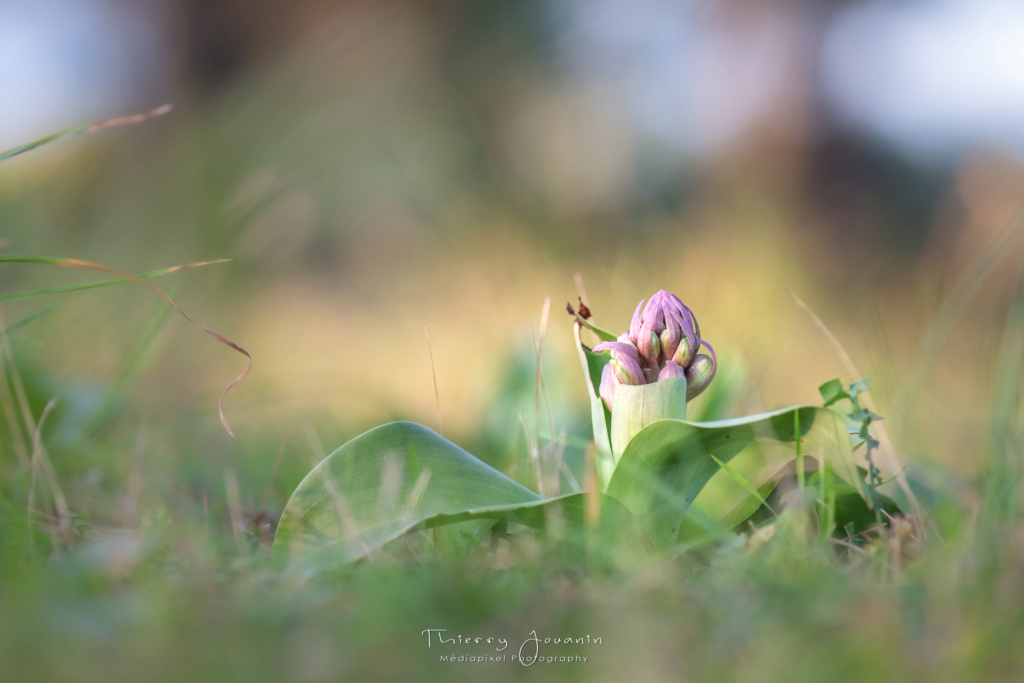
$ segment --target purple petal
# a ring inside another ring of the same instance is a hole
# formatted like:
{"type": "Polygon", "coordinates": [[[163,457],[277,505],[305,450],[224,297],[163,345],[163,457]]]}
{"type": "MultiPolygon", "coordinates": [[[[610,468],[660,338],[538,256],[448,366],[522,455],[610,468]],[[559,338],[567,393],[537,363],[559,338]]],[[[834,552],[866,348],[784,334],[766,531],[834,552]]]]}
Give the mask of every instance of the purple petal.
{"type": "Polygon", "coordinates": [[[637,347],[641,357],[649,367],[660,367],[661,341],[658,335],[665,329],[664,312],[656,307],[652,308],[649,302],[648,308],[645,312],[637,340],[637,347]]]}
{"type": "Polygon", "coordinates": [[[701,340],[702,345],[706,347],[709,352],[710,350],[712,360],[715,367],[717,367],[717,357],[714,351],[710,344],[703,340],[701,340]]]}
{"type": "Polygon", "coordinates": [[[698,347],[700,342],[699,333],[696,329],[696,321],[690,310],[684,307],[683,311],[679,313],[679,319],[683,337],[684,335],[689,344],[691,356],[696,353],[698,347]]]}
{"type": "Polygon", "coordinates": [[[643,298],[639,303],[633,315],[628,335],[631,341],[635,344],[641,327],[641,312],[645,301],[643,298]]]}
{"type": "Polygon", "coordinates": [[[684,305],[683,308],[684,308],[688,318],[692,325],[697,338],[701,337],[699,325],[691,309],[690,309],[684,305]]]}
{"type": "Polygon", "coordinates": [[[618,363],[621,368],[628,374],[628,378],[620,378],[630,380],[623,383],[636,384],[645,384],[645,378],[640,357],[637,349],[631,343],[617,342],[603,342],[594,347],[594,351],[612,351],[612,362],[618,363]]]}
{"type": "Polygon", "coordinates": [[[670,305],[677,310],[685,309],[686,307],[680,299],[675,295],[670,292],[664,290],[669,304],[670,305]]]}
{"type": "Polygon", "coordinates": [[[603,342],[597,345],[593,349],[594,352],[610,351],[613,355],[618,354],[626,355],[635,360],[638,365],[640,362],[640,356],[637,348],[632,343],[620,341],[615,341],[611,342],[603,342]]]}

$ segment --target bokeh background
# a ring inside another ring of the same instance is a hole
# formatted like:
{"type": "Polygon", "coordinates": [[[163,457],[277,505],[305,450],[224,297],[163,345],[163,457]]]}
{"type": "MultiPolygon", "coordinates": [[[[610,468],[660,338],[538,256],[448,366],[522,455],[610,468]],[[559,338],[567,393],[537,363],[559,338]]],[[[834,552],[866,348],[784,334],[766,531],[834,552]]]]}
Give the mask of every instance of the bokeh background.
{"type": "MultiPolygon", "coordinates": [[[[817,385],[834,377],[856,380],[789,292],[813,309],[872,383],[873,395],[901,457],[939,461],[964,478],[978,474],[992,424],[1000,356],[1015,349],[1005,327],[1023,260],[1010,220],[1024,192],[1024,8],[1012,0],[944,0],[932,2],[585,0],[252,3],[239,0],[35,0],[0,3],[0,149],[82,122],[174,104],[172,114],[141,124],[60,142],[0,164],[0,222],[4,251],[81,258],[132,272],[209,259],[232,261],[156,280],[192,315],[253,353],[253,373],[228,395],[224,409],[239,438],[232,441],[219,426],[216,399],[244,361],[172,314],[150,291],[128,286],[4,304],[7,325],[55,305],[10,337],[37,408],[58,397],[45,431],[61,472],[88,482],[91,461],[66,452],[110,433],[145,434],[147,466],[160,473],[162,458],[225,466],[248,461],[242,492],[261,488],[278,452],[289,484],[344,439],[388,419],[418,420],[506,469],[536,434],[564,438],[570,451],[588,437],[588,409],[564,305],[579,296],[578,280],[599,325],[624,330],[637,301],[664,287],[691,306],[718,353],[721,382],[735,388],[716,414],[734,416],[818,399],[817,385]],[[543,411],[536,410],[536,346],[543,339],[543,411]]],[[[0,268],[2,293],[95,279],[97,273],[9,263],[0,268]]],[[[999,412],[1019,422],[1018,404],[999,412]]]]}

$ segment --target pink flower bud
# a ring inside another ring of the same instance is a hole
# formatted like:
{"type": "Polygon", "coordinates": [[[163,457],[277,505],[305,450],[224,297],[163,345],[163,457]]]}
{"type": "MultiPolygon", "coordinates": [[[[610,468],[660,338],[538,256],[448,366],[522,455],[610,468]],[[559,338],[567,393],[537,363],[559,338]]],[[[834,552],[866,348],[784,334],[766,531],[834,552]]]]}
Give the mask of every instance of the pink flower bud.
{"type": "Polygon", "coordinates": [[[599,392],[604,403],[611,409],[616,385],[621,384],[642,385],[673,377],[687,377],[687,401],[701,393],[713,380],[717,365],[713,349],[700,338],[700,330],[692,311],[676,296],[664,290],[659,290],[645,303],[642,299],[635,309],[628,332],[619,336],[617,341],[598,344],[594,351],[611,351],[612,358],[603,370],[599,392]],[[697,353],[705,345],[711,355],[697,353]]]}
{"type": "Polygon", "coordinates": [[[645,383],[642,363],[637,348],[629,342],[604,342],[594,347],[594,352],[611,351],[612,359],[609,364],[613,366],[613,371],[620,383],[637,385],[645,383]]]}
{"type": "Polygon", "coordinates": [[[687,397],[688,401],[700,394],[709,386],[715,375],[717,367],[717,362],[714,351],[710,345],[705,342],[704,346],[711,352],[711,356],[704,354],[698,354],[686,371],[687,383],[687,397]]]}
{"type": "Polygon", "coordinates": [[[681,366],[670,360],[665,362],[664,366],[661,370],[657,378],[659,381],[664,379],[678,377],[685,377],[685,371],[681,366]]]}

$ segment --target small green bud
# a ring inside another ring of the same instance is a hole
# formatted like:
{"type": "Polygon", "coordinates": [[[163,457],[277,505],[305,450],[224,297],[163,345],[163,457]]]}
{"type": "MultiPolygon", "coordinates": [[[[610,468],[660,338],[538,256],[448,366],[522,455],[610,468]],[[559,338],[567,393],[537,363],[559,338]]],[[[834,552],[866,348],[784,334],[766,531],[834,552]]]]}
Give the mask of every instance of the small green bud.
{"type": "Polygon", "coordinates": [[[629,371],[624,364],[613,358],[609,363],[615,378],[620,384],[638,384],[637,378],[632,377],[629,371]]]}
{"type": "Polygon", "coordinates": [[[659,335],[652,330],[650,333],[650,345],[649,347],[651,356],[656,359],[661,355],[662,347],[661,341],[659,335]]]}
{"type": "Polygon", "coordinates": [[[664,359],[671,359],[675,355],[680,339],[680,328],[675,325],[667,325],[665,330],[661,333],[660,337],[662,353],[664,359]]]}
{"type": "Polygon", "coordinates": [[[693,360],[693,350],[687,337],[683,336],[679,341],[676,351],[671,360],[680,366],[685,368],[688,367],[693,360]]]}

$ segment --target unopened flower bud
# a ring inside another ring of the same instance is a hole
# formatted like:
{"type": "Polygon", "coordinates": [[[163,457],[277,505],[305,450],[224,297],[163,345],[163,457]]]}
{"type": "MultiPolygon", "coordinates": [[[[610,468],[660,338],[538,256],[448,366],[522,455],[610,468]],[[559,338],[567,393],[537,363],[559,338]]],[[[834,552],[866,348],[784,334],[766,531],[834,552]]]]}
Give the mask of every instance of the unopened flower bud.
{"type": "Polygon", "coordinates": [[[671,359],[676,364],[685,368],[693,361],[693,349],[688,338],[683,337],[679,342],[675,352],[671,359]]]}
{"type": "Polygon", "coordinates": [[[611,358],[603,370],[599,392],[601,398],[610,411],[616,388],[619,384],[642,385],[673,377],[685,377],[687,381],[686,401],[704,391],[713,379],[717,365],[713,349],[700,338],[700,330],[692,311],[676,296],[664,290],[659,290],[645,303],[642,299],[635,311],[628,331],[612,342],[604,342],[594,347],[595,352],[611,351],[611,358]],[[702,346],[707,346],[710,355],[698,353],[702,346]]]}
{"type": "Polygon", "coordinates": [[[644,384],[644,374],[641,359],[637,349],[632,343],[615,341],[617,342],[604,342],[594,347],[594,351],[611,351],[612,357],[610,363],[618,366],[617,376],[621,383],[632,384],[644,384]]]}
{"type": "Polygon", "coordinates": [[[658,368],[660,364],[661,345],[659,337],[660,328],[657,330],[655,316],[652,315],[647,317],[643,323],[638,337],[635,343],[644,365],[650,368],[658,368]]]}
{"type": "Polygon", "coordinates": [[[640,375],[631,375],[629,368],[621,362],[613,357],[608,365],[612,370],[615,380],[622,384],[639,384],[640,375]]]}
{"type": "Polygon", "coordinates": [[[685,371],[681,366],[670,360],[665,362],[664,366],[661,370],[657,378],[659,381],[664,379],[678,377],[685,377],[685,371]]]}
{"type": "Polygon", "coordinates": [[[666,360],[672,360],[685,368],[691,361],[700,345],[699,329],[691,310],[676,296],[664,290],[660,290],[651,297],[645,307],[642,300],[634,314],[629,333],[630,340],[636,345],[646,366],[661,368],[666,360]],[[679,346],[685,342],[688,348],[679,355],[679,346]],[[653,331],[657,336],[657,341],[652,337],[648,338],[653,331]]]}
{"type": "Polygon", "coordinates": [[[656,332],[652,331],[650,334],[650,342],[649,346],[651,355],[655,362],[651,365],[657,365],[657,359],[661,356],[662,348],[660,337],[656,332]]]}
{"type": "Polygon", "coordinates": [[[705,342],[704,344],[712,355],[698,354],[686,371],[687,383],[687,400],[690,400],[704,391],[710,384],[714,377],[717,367],[717,363],[714,351],[710,345],[705,342]]]}
{"type": "Polygon", "coordinates": [[[672,359],[676,353],[681,337],[681,328],[676,325],[666,325],[665,330],[661,332],[660,339],[662,350],[662,359],[672,359]]]}

